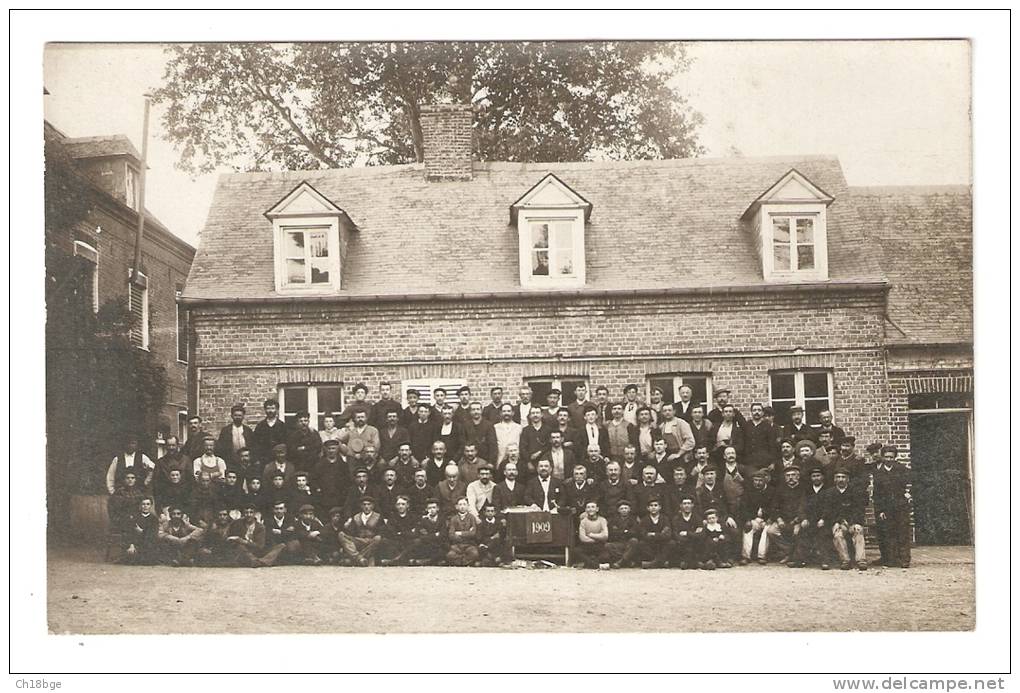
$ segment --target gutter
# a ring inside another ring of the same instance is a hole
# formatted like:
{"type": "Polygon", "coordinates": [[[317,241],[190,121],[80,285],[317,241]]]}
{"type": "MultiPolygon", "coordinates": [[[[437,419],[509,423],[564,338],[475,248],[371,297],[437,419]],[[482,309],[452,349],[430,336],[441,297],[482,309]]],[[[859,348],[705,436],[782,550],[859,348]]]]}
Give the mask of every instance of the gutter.
{"type": "Polygon", "coordinates": [[[703,297],[764,294],[793,294],[807,292],[835,293],[850,291],[858,292],[889,291],[889,283],[884,280],[854,281],[835,281],[810,283],[735,285],[731,286],[624,289],[598,289],[489,292],[473,292],[442,294],[433,293],[333,295],[281,295],[269,297],[241,297],[219,298],[183,297],[177,300],[183,306],[248,305],[265,305],[305,303],[339,304],[358,303],[395,303],[449,301],[482,301],[537,298],[570,299],[681,296],[699,296],[703,297]]]}

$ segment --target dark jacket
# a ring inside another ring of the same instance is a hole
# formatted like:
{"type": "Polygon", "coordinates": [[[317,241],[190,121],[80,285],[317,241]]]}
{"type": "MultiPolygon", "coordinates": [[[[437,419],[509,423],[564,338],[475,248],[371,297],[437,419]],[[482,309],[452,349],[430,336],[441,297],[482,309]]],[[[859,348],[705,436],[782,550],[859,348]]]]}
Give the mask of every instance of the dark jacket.
{"type": "Polygon", "coordinates": [[[486,460],[494,460],[498,452],[497,440],[492,422],[485,419],[483,414],[482,420],[476,425],[470,418],[463,427],[463,445],[472,443],[476,446],[477,456],[486,460]]]}
{"type": "Polygon", "coordinates": [[[697,488],[696,493],[696,509],[699,515],[703,516],[709,507],[716,508],[718,520],[722,525],[733,514],[726,496],[723,482],[718,478],[713,488],[711,489],[704,485],[697,488]]]}
{"type": "MultiPolygon", "coordinates": [[[[546,499],[546,495],[541,485],[539,478],[536,476],[527,483],[525,494],[525,505],[535,504],[540,508],[544,507],[546,499]]],[[[563,485],[561,481],[550,476],[549,478],[548,499],[549,510],[563,505],[563,485]]]]}
{"type": "Polygon", "coordinates": [[[342,458],[332,462],[321,456],[313,469],[310,481],[311,486],[318,496],[324,510],[328,511],[331,507],[342,505],[345,501],[351,482],[347,463],[342,458]]]}
{"type": "Polygon", "coordinates": [[[288,459],[293,462],[298,470],[308,471],[312,470],[320,455],[322,441],[317,431],[311,429],[303,430],[299,428],[294,428],[289,435],[287,440],[288,454],[288,459]]]}
{"type": "MultiPolygon", "coordinates": [[[[233,448],[233,437],[232,432],[233,424],[231,423],[221,429],[214,448],[216,456],[221,457],[226,463],[232,463],[235,457],[235,452],[233,448]]],[[[242,433],[244,441],[244,446],[252,450],[255,445],[255,438],[253,430],[246,425],[242,425],[242,433]]]]}
{"type": "Polygon", "coordinates": [[[267,464],[274,459],[272,449],[276,444],[287,444],[289,430],[285,421],[280,419],[271,427],[267,425],[266,420],[262,419],[255,427],[253,431],[253,458],[267,464]]]}
{"type": "Polygon", "coordinates": [[[873,498],[875,513],[893,513],[909,509],[909,502],[904,496],[911,481],[910,469],[897,462],[888,470],[880,463],[873,472],[873,498]]]}
{"type": "Polygon", "coordinates": [[[511,491],[504,480],[497,484],[493,490],[492,501],[498,512],[502,512],[506,508],[526,505],[525,499],[526,495],[526,484],[518,478],[512,491],[511,491]]]}
{"type": "Polygon", "coordinates": [[[539,459],[548,446],[548,437],[552,429],[543,423],[539,429],[535,429],[529,421],[523,428],[520,436],[519,445],[521,460],[527,463],[533,464],[539,459]],[[534,455],[538,452],[538,456],[534,455]]]}
{"type": "Polygon", "coordinates": [[[571,479],[565,483],[563,493],[563,505],[574,509],[575,515],[579,516],[584,513],[586,505],[590,501],[599,502],[599,488],[594,484],[585,482],[579,490],[575,482],[571,479]]]}
{"type": "Polygon", "coordinates": [[[372,425],[382,433],[382,429],[386,427],[387,414],[392,411],[398,413],[398,427],[402,407],[399,401],[392,399],[386,400],[380,399],[372,404],[369,412],[368,423],[372,425]]]}
{"type": "Polygon", "coordinates": [[[822,499],[826,524],[830,526],[844,522],[850,525],[865,525],[866,493],[850,484],[845,491],[841,492],[834,486],[827,488],[822,499]]]}
{"type": "Polygon", "coordinates": [[[380,443],[379,457],[383,460],[390,460],[397,456],[399,448],[402,444],[410,444],[410,436],[406,428],[398,425],[391,434],[384,422],[383,427],[377,427],[379,435],[380,443]]]}
{"type": "Polygon", "coordinates": [[[274,516],[270,515],[265,521],[266,539],[266,546],[270,547],[281,543],[285,543],[294,538],[294,527],[295,521],[293,517],[289,515],[283,518],[282,522],[278,524],[274,516]]]}
{"type": "Polygon", "coordinates": [[[652,542],[661,542],[671,540],[672,534],[669,520],[664,513],[659,513],[658,522],[653,524],[649,515],[643,516],[639,522],[640,535],[642,540],[652,542]]]}
{"type": "Polygon", "coordinates": [[[639,539],[641,535],[639,522],[635,515],[630,515],[625,519],[617,515],[608,519],[609,533],[609,542],[624,542],[634,539],[639,539]]]}
{"type": "Polygon", "coordinates": [[[423,423],[416,417],[407,427],[409,437],[413,456],[420,460],[432,455],[432,444],[438,439],[436,422],[431,418],[427,421],[423,423]]]}
{"type": "Polygon", "coordinates": [[[746,486],[742,499],[738,521],[743,524],[759,517],[767,521],[771,518],[771,514],[774,506],[775,487],[770,485],[763,489],[755,488],[752,482],[746,486]]]}
{"type": "Polygon", "coordinates": [[[771,516],[774,520],[781,519],[788,524],[796,523],[806,518],[804,485],[800,484],[792,489],[785,483],[781,483],[776,487],[773,510],[771,516]]]}
{"type": "Polygon", "coordinates": [[[747,423],[743,431],[744,443],[743,463],[758,469],[768,466],[778,453],[775,443],[776,435],[773,427],[765,421],[756,426],[753,421],[747,423]]]}
{"type": "Polygon", "coordinates": [[[616,484],[610,483],[608,479],[601,482],[597,485],[599,496],[600,513],[608,519],[615,517],[618,513],[618,509],[617,505],[619,501],[625,499],[629,501],[633,504],[633,486],[621,478],[616,484]]]}

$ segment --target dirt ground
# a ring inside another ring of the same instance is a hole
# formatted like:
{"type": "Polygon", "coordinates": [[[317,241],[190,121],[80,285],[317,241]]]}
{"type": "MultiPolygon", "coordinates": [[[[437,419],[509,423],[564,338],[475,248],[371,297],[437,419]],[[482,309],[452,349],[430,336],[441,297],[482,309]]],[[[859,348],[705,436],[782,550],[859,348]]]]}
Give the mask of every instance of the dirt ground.
{"type": "Polygon", "coordinates": [[[55,634],[167,633],[239,633],[602,632],[830,631],[973,630],[975,618],[973,552],[972,548],[917,550],[910,570],[873,568],[866,572],[753,566],[713,571],[645,570],[591,571],[561,568],[549,570],[409,567],[398,568],[282,567],[267,569],[233,569],[138,567],[104,564],[95,550],[52,550],[48,566],[48,623],[55,634]],[[523,595],[543,594],[521,609],[523,595]],[[476,618],[481,604],[488,628],[476,618]],[[839,595],[846,601],[835,608],[832,595],[839,595]]]}

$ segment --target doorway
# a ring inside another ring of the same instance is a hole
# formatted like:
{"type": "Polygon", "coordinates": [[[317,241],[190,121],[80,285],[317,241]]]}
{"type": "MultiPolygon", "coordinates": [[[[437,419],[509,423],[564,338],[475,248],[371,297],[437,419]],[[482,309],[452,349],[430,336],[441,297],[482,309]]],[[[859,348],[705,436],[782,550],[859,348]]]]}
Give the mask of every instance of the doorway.
{"type": "Polygon", "coordinates": [[[911,412],[909,418],[913,480],[911,492],[914,502],[915,543],[922,545],[973,545],[971,466],[971,412],[967,410],[938,411],[927,409],[911,412]]]}

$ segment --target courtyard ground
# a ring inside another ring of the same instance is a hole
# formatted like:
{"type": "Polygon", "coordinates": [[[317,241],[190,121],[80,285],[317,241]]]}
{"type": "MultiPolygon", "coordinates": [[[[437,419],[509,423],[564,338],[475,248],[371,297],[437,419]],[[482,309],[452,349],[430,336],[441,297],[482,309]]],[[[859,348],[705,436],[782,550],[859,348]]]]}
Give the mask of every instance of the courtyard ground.
{"type": "Polygon", "coordinates": [[[971,630],[975,621],[973,548],[967,547],[916,547],[911,569],[870,568],[867,572],[753,566],[714,571],[644,570],[592,571],[560,568],[548,570],[410,567],[398,568],[280,567],[268,569],[223,569],[120,566],[102,562],[99,549],[52,549],[48,561],[48,622],[51,633],[96,634],[129,633],[284,633],[557,632],[886,631],[971,630]],[[543,595],[522,607],[525,595],[543,595]],[[836,607],[830,597],[836,595],[847,601],[836,607]]]}

